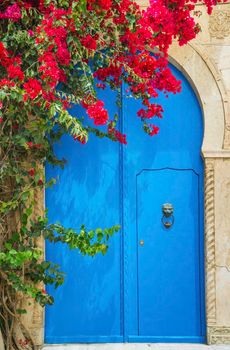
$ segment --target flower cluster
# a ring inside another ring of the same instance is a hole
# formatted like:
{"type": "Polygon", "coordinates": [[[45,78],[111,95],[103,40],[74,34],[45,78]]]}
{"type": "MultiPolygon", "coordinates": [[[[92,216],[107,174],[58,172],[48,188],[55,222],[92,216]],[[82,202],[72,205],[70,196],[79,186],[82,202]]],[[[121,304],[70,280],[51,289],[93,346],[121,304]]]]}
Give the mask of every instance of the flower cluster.
{"type": "Polygon", "coordinates": [[[22,17],[20,9],[20,8],[15,2],[15,4],[8,6],[4,12],[0,13],[0,19],[9,19],[13,21],[17,21],[18,20],[22,17]]]}
{"type": "Polygon", "coordinates": [[[107,123],[109,116],[108,118],[108,113],[106,109],[104,109],[104,102],[99,100],[98,101],[88,106],[87,107],[87,113],[90,118],[94,120],[95,125],[103,125],[107,123]]]}
{"type": "Polygon", "coordinates": [[[1,83],[6,83],[6,85],[9,85],[13,83],[13,86],[15,80],[23,81],[24,79],[24,74],[21,68],[22,62],[21,58],[18,56],[14,56],[11,54],[9,52],[1,41],[0,42],[0,62],[1,66],[5,69],[6,74],[3,75],[3,79],[1,79],[1,83]]]}
{"type": "MultiPolygon", "coordinates": [[[[88,94],[94,95],[94,102],[86,107],[87,113],[97,126],[109,123],[109,116],[102,102],[96,98],[95,85],[104,89],[106,85],[119,89],[122,81],[129,85],[130,90],[134,97],[142,98],[144,107],[138,113],[145,124],[148,119],[156,117],[162,117],[163,109],[150,100],[158,97],[158,91],[162,91],[166,94],[179,92],[181,88],[180,81],[176,80],[168,66],[168,50],[173,40],[177,39],[180,45],[185,44],[196,36],[200,29],[194,18],[196,0],[151,0],[147,9],[142,12],[137,3],[131,0],[85,0],[80,7],[77,0],[73,0],[61,6],[57,0],[24,0],[16,1],[8,0],[0,8],[0,20],[4,23],[11,22],[16,33],[7,45],[0,40],[0,64],[1,70],[0,87],[9,88],[15,87],[23,91],[24,103],[30,103],[34,108],[41,107],[48,110],[55,103],[59,104],[66,111],[69,106],[64,99],[57,97],[56,88],[61,82],[63,87],[75,95],[80,102],[84,101],[88,94]],[[19,45],[15,35],[26,20],[27,38],[19,45]],[[97,79],[97,84],[93,85],[93,79],[97,79]],[[27,50],[22,50],[23,44],[27,50]],[[30,18],[33,12],[34,18],[30,18]]],[[[217,1],[212,0],[204,0],[209,14],[217,1]]]]}
{"type": "Polygon", "coordinates": [[[42,92],[42,86],[40,82],[37,79],[29,78],[27,82],[25,82],[23,86],[26,93],[24,96],[24,101],[25,101],[29,98],[33,100],[42,92]]]}

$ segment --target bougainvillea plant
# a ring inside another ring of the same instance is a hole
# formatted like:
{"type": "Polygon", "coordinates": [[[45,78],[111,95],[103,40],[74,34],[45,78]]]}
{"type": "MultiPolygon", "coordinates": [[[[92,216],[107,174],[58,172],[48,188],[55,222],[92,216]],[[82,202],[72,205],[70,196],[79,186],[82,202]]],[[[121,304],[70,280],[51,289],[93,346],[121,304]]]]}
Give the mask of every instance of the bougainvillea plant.
{"type": "MultiPolygon", "coordinates": [[[[20,300],[25,297],[32,298],[43,306],[53,302],[52,296],[47,294],[40,284],[53,284],[57,286],[63,283],[63,275],[58,266],[42,259],[42,253],[37,243],[38,238],[43,237],[54,243],[61,242],[72,248],[79,249],[81,253],[92,256],[100,252],[105,253],[109,237],[119,230],[119,226],[102,229],[89,230],[79,222],[79,231],[63,227],[57,223],[49,224],[46,215],[40,216],[34,214],[35,196],[36,191],[43,191],[45,187],[52,185],[55,179],[46,183],[43,172],[44,162],[49,162],[57,167],[65,164],[54,155],[53,144],[66,132],[77,142],[85,144],[93,133],[101,137],[107,137],[116,142],[126,144],[126,135],[121,134],[116,125],[117,119],[108,114],[103,102],[97,98],[97,89],[103,89],[108,86],[119,91],[122,82],[126,83],[133,98],[140,98],[143,106],[134,117],[142,119],[144,131],[152,136],[158,133],[158,127],[154,126],[153,118],[162,118],[164,109],[154,101],[160,91],[164,93],[178,93],[181,87],[168,66],[168,51],[173,39],[183,45],[195,37],[200,29],[194,18],[198,13],[195,9],[196,0],[151,0],[148,8],[142,11],[134,0],[17,0],[1,0],[0,5],[0,229],[1,233],[0,246],[0,324],[6,350],[34,349],[33,340],[20,321],[20,314],[27,312],[21,306],[20,300]],[[71,115],[72,101],[81,104],[94,125],[89,125],[82,115],[71,115]],[[16,324],[20,326],[24,339],[19,339],[14,330],[16,324]]],[[[209,14],[218,0],[204,0],[209,14]]]]}

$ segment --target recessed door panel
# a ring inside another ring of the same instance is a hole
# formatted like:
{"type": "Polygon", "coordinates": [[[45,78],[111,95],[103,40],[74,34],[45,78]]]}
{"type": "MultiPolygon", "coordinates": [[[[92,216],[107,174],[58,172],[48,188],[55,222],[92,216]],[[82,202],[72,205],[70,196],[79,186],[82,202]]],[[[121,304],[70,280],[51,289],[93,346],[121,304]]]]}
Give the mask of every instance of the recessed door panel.
{"type": "MultiPolygon", "coordinates": [[[[45,343],[105,342],[123,341],[122,317],[121,264],[122,266],[121,245],[122,236],[118,233],[110,241],[110,248],[106,255],[99,254],[94,257],[82,256],[77,250],[71,250],[63,244],[46,244],[46,258],[57,263],[66,274],[64,285],[55,290],[51,286],[47,288],[49,293],[55,297],[54,305],[46,308],[46,324],[45,343]]],[[[55,150],[58,157],[67,159],[64,170],[46,166],[46,178],[57,177],[57,183],[54,188],[46,190],[46,205],[49,210],[49,223],[61,222],[66,228],[75,228],[79,233],[80,224],[85,224],[88,230],[99,227],[103,228],[110,227],[121,222],[120,207],[119,160],[119,145],[106,139],[101,140],[91,134],[89,142],[85,145],[73,140],[73,138],[65,135],[56,146],[55,150]]],[[[111,113],[115,113],[115,93],[111,91],[104,91],[102,97],[107,97],[107,106],[111,113]]],[[[71,111],[77,115],[85,112],[79,107],[71,111]]]]}
{"type": "Polygon", "coordinates": [[[201,333],[200,285],[199,260],[199,183],[198,175],[191,170],[161,169],[163,170],[144,170],[137,177],[137,205],[138,237],[138,284],[139,336],[170,337],[189,337],[196,336],[201,333]],[[167,203],[171,204],[173,213],[167,212],[163,213],[162,206],[167,203]]]}

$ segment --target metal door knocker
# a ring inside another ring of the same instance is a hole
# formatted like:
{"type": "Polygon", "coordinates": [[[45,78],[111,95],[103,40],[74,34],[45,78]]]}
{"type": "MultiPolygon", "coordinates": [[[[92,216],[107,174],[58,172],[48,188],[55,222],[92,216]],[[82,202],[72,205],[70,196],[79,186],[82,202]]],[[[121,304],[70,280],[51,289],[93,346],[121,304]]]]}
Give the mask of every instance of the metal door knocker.
{"type": "Polygon", "coordinates": [[[162,210],[163,214],[162,219],[162,223],[166,229],[168,229],[172,227],[174,223],[174,216],[173,214],[174,210],[173,205],[169,203],[166,203],[162,205],[162,210]]]}

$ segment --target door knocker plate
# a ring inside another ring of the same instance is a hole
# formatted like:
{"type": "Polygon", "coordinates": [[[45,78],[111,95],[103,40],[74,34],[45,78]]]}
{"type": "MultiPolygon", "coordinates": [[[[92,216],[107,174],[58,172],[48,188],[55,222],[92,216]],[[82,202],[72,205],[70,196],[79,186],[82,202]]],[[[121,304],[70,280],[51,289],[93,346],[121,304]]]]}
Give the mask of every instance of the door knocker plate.
{"type": "Polygon", "coordinates": [[[162,223],[166,229],[168,229],[172,227],[174,223],[174,214],[173,216],[174,210],[173,205],[170,203],[166,203],[162,205],[162,210],[163,214],[162,219],[162,223]]]}

